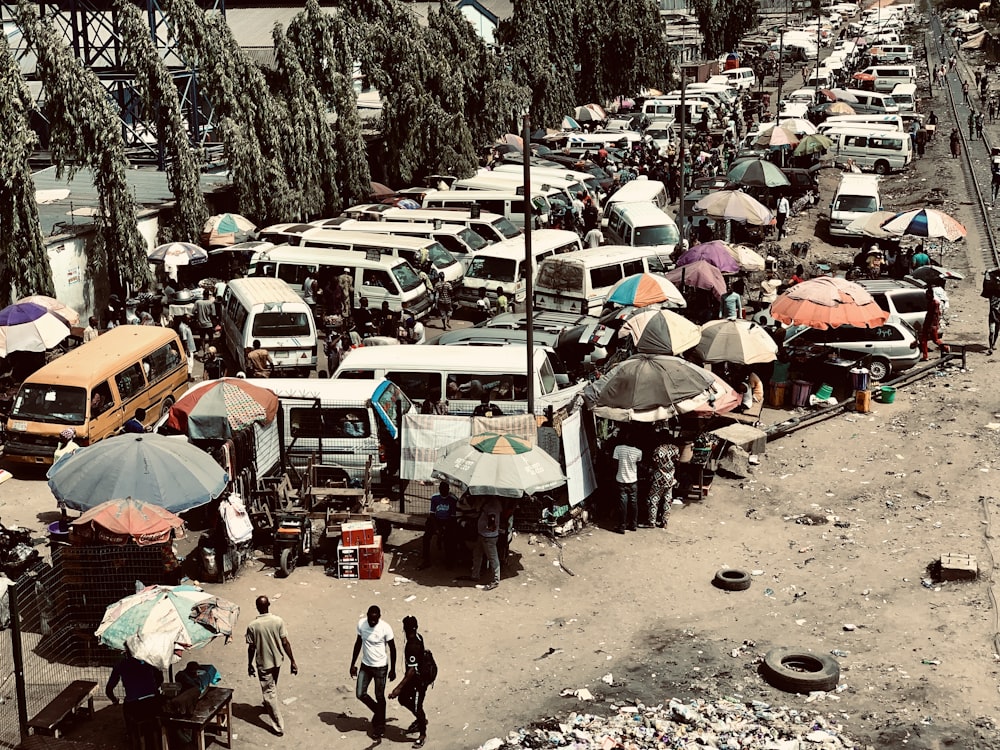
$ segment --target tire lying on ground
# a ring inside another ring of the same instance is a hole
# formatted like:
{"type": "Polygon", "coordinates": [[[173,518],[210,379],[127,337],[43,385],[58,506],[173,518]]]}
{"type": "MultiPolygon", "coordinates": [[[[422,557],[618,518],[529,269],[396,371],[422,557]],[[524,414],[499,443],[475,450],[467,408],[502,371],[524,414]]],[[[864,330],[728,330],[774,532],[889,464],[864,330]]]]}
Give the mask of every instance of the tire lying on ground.
{"type": "Polygon", "coordinates": [[[713,579],[713,584],[718,588],[729,591],[742,591],[748,589],[751,584],[751,577],[748,571],[737,569],[733,569],[723,568],[716,573],[713,579]]]}
{"type": "Polygon", "coordinates": [[[832,656],[783,648],[776,648],[766,653],[760,672],[765,680],[774,687],[787,692],[806,693],[817,691],[830,691],[836,688],[839,682],[840,670],[839,664],[832,656]]]}

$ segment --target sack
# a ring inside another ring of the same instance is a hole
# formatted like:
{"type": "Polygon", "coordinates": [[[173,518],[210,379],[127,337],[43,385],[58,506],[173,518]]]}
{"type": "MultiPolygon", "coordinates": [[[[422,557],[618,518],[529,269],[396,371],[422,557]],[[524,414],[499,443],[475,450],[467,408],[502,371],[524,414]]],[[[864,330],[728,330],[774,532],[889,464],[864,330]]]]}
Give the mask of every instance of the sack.
{"type": "Polygon", "coordinates": [[[419,662],[417,669],[425,687],[430,687],[435,681],[438,674],[438,668],[431,649],[425,648],[419,662]]]}

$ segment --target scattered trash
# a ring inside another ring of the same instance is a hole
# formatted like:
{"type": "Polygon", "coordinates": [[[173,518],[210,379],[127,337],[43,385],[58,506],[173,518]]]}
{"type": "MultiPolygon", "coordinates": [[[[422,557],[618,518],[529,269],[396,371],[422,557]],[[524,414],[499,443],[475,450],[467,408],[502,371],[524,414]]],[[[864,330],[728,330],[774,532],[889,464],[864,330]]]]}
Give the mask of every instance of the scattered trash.
{"type": "Polygon", "coordinates": [[[941,660],[937,659],[924,659],[920,662],[925,665],[932,665],[936,666],[942,664],[941,660]]]}
{"type": "Polygon", "coordinates": [[[601,678],[604,683],[608,685],[613,685],[614,681],[613,678],[612,673],[608,673],[601,678]]]}
{"type": "Polygon", "coordinates": [[[594,700],[593,694],[585,688],[581,688],[576,690],[568,689],[564,689],[559,695],[563,697],[575,697],[580,700],[589,701],[594,700]]]}
{"type": "Polygon", "coordinates": [[[856,630],[857,626],[855,624],[847,623],[843,625],[843,630],[846,631],[852,631],[856,630]]]}

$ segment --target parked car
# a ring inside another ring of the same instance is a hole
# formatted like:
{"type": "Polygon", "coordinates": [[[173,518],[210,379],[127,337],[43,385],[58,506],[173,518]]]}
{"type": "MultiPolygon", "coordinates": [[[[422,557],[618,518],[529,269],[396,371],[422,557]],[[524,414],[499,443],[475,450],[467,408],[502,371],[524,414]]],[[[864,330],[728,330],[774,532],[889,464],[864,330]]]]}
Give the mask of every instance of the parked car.
{"type": "Polygon", "coordinates": [[[787,336],[784,346],[791,358],[814,355],[825,350],[833,350],[840,358],[856,360],[869,369],[872,380],[886,380],[891,374],[911,368],[919,362],[921,355],[916,331],[903,320],[890,318],[884,325],[876,328],[864,328],[845,326],[824,330],[805,327],[787,336]]]}
{"type": "Polygon", "coordinates": [[[928,308],[925,290],[926,286],[916,280],[862,279],[856,281],[871,294],[881,309],[906,322],[916,331],[921,327],[928,308]]]}

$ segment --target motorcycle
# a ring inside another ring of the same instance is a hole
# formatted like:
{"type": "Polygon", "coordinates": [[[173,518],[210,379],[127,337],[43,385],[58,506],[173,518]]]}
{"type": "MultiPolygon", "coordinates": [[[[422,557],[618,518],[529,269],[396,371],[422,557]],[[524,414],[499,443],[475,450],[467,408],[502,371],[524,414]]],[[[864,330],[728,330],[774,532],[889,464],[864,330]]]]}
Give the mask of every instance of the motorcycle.
{"type": "Polygon", "coordinates": [[[312,549],[312,525],[307,513],[303,511],[285,511],[278,513],[275,522],[273,545],[273,556],[282,575],[286,577],[290,576],[299,562],[308,559],[312,549]]]}

